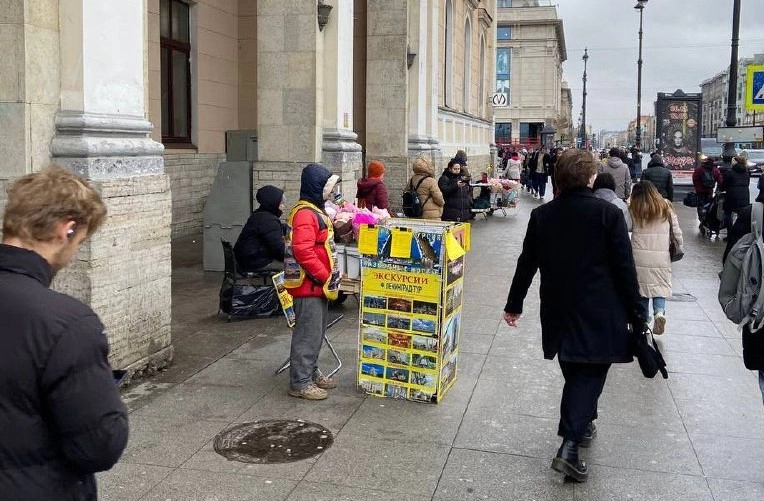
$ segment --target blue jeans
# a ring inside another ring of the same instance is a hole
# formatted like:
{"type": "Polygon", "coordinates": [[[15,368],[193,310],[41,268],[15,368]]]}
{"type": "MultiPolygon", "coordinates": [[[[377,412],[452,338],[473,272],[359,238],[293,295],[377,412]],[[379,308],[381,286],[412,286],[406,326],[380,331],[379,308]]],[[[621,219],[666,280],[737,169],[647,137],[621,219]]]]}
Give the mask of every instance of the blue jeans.
{"type": "MultiPolygon", "coordinates": [[[[665,297],[652,297],[653,311],[653,315],[661,312],[665,314],[665,297]]],[[[649,307],[651,298],[641,297],[641,302],[646,312],[649,316],[649,307]]]]}
{"type": "Polygon", "coordinates": [[[292,333],[290,356],[290,389],[295,390],[301,390],[312,384],[312,379],[318,368],[318,358],[326,328],[328,320],[328,299],[315,297],[298,297],[293,299],[296,318],[296,323],[292,333]]]}
{"type": "Polygon", "coordinates": [[[545,190],[547,182],[547,174],[543,173],[533,172],[532,175],[533,185],[533,189],[539,196],[543,197],[545,194],[545,190]]]}

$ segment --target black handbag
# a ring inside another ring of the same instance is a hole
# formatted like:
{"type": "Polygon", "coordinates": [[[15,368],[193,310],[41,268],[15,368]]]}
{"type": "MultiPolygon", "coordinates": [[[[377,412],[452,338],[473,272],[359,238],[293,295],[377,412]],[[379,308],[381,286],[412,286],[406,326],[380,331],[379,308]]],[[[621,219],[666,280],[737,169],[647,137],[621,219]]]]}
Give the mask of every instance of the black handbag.
{"type": "Polygon", "coordinates": [[[652,332],[646,324],[642,332],[634,331],[632,337],[632,353],[637,359],[641,370],[645,378],[654,378],[659,371],[664,379],[668,379],[668,374],[665,361],[656,343],[652,332]]]}
{"type": "Polygon", "coordinates": [[[698,205],[698,201],[696,192],[692,191],[689,191],[686,195],[683,200],[683,204],[686,206],[691,207],[697,207],[698,205]]]}

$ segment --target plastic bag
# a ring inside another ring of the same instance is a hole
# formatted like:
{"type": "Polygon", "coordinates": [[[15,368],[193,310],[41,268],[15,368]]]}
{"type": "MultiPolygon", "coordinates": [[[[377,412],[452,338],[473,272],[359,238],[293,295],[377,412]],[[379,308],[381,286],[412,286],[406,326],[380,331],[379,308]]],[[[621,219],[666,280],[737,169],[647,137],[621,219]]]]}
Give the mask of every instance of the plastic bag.
{"type": "Polygon", "coordinates": [[[237,284],[234,286],[227,284],[220,289],[220,301],[219,306],[220,310],[229,315],[233,316],[256,317],[264,317],[281,314],[281,305],[277,295],[277,291],[273,285],[263,285],[237,284]]]}

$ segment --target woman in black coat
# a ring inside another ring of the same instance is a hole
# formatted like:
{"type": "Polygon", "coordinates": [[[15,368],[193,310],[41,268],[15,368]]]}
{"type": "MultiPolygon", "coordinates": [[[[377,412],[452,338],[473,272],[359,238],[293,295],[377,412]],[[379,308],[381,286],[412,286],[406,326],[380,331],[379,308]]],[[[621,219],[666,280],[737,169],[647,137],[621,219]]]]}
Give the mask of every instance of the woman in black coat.
{"type": "MultiPolygon", "coordinates": [[[[749,325],[743,327],[742,335],[743,359],[745,367],[750,370],[757,370],[759,373],[759,382],[763,398],[764,400],[764,334],[761,330],[752,332],[749,325]]],[[[733,225],[728,231],[727,242],[723,257],[723,261],[725,261],[732,247],[745,235],[751,232],[751,219],[752,205],[748,206],[740,210],[737,219],[733,225]]],[[[758,202],[764,202],[764,193],[759,186],[760,191],[755,201],[758,202]]]]}
{"type": "Polygon", "coordinates": [[[602,391],[610,364],[633,362],[628,324],[644,326],[645,313],[640,301],[636,272],[626,225],[621,211],[614,205],[594,196],[590,188],[599,168],[589,152],[571,149],[561,154],[557,162],[555,172],[560,197],[531,211],[529,223],[504,311],[504,320],[514,328],[523,310],[523,303],[536,272],[540,271],[540,311],[544,357],[549,360],[557,356],[565,381],[561,402],[561,417],[557,433],[564,439],[552,464],[553,468],[581,482],[587,479],[587,466],[578,458],[579,446],[588,446],[596,434],[597,401],[602,391]],[[566,249],[560,251],[562,242],[566,249]]]}
{"type": "Polygon", "coordinates": [[[469,220],[471,216],[471,212],[470,208],[471,204],[470,190],[467,179],[462,180],[461,165],[454,159],[452,159],[438,181],[438,186],[442,193],[445,201],[441,220],[446,221],[465,221],[469,220]]]}
{"type": "Polygon", "coordinates": [[[734,164],[731,169],[725,171],[723,175],[723,187],[725,192],[725,196],[723,205],[724,213],[724,223],[726,227],[731,227],[732,214],[749,205],[750,201],[749,187],[750,183],[750,174],[747,167],[747,163],[745,159],[739,157],[735,157],[734,164]]]}

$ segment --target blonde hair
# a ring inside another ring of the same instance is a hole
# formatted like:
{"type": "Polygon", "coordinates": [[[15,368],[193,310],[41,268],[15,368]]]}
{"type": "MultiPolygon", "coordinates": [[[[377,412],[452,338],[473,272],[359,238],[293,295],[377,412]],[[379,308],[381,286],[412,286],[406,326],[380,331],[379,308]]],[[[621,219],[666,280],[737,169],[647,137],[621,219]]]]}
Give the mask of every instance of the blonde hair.
{"type": "Polygon", "coordinates": [[[652,222],[659,219],[664,220],[670,220],[672,211],[672,205],[662,197],[660,193],[653,183],[649,181],[643,180],[635,184],[632,188],[629,210],[635,226],[643,227],[652,222]]]}
{"type": "Polygon", "coordinates": [[[61,166],[52,165],[40,171],[20,178],[8,189],[8,197],[3,220],[3,237],[13,237],[29,241],[49,241],[53,239],[56,225],[62,221],[74,221],[77,225],[87,229],[89,235],[95,232],[102,224],[107,212],[106,207],[98,192],[84,179],[61,166]]]}

